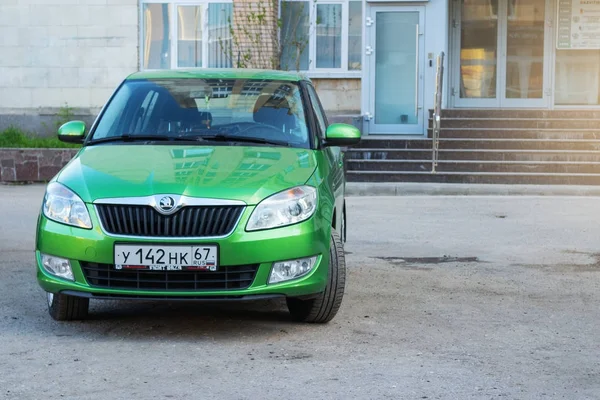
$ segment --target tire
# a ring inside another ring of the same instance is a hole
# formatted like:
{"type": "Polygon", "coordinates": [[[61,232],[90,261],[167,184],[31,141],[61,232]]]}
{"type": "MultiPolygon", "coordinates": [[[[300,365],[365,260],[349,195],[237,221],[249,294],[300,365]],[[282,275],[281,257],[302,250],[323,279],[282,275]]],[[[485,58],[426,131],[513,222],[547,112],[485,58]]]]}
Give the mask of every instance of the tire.
{"type": "Polygon", "coordinates": [[[48,310],[50,315],[54,320],[61,321],[81,320],[87,318],[89,307],[89,299],[62,294],[47,293],[48,310]]]}
{"type": "Polygon", "coordinates": [[[293,319],[300,322],[317,323],[326,323],[332,320],[337,313],[341,305],[344,293],[346,277],[346,269],[343,245],[340,236],[336,231],[332,231],[330,249],[330,258],[328,276],[328,282],[324,292],[320,293],[316,298],[305,300],[297,298],[288,298],[287,303],[289,311],[293,319]]]}

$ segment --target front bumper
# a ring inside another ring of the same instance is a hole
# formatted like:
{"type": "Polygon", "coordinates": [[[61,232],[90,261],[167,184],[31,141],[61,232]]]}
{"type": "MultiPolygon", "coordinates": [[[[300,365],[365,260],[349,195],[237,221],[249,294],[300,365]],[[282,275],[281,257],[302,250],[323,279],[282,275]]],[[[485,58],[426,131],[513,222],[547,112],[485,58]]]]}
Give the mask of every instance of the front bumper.
{"type": "Polygon", "coordinates": [[[97,298],[134,298],[157,299],[174,298],[202,300],[221,299],[241,300],[259,298],[283,296],[290,297],[301,297],[314,295],[323,291],[326,285],[328,271],[330,234],[329,224],[322,224],[318,213],[305,222],[287,227],[255,232],[245,232],[246,223],[254,207],[247,207],[233,233],[226,238],[218,239],[173,239],[165,240],[112,237],[102,231],[93,207],[88,206],[93,225],[91,230],[76,228],[54,222],[41,215],[39,219],[36,246],[37,279],[41,287],[47,292],[58,293],[62,292],[77,296],[97,298]],[[107,288],[90,285],[82,268],[82,263],[114,264],[114,242],[123,243],[175,245],[180,244],[219,244],[219,262],[222,267],[256,264],[258,268],[251,284],[246,289],[198,290],[166,290],[158,289],[107,288]],[[297,279],[275,284],[267,284],[273,262],[315,256],[319,256],[316,264],[307,275],[297,279]],[[75,281],[70,281],[59,278],[48,273],[41,265],[40,253],[70,259],[75,281]]]}

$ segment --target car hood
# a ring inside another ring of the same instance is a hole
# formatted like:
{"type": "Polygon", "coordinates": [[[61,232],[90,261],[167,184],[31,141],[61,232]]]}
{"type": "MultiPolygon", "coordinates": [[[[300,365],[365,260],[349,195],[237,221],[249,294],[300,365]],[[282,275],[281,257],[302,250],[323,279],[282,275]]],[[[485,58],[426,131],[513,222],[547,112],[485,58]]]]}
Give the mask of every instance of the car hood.
{"type": "Polygon", "coordinates": [[[233,146],[180,146],[158,145],[98,145],[83,148],[73,160],[58,174],[57,181],[74,191],[86,202],[92,202],[100,198],[133,197],[166,194],[184,195],[194,197],[240,200],[250,205],[256,204],[266,197],[282,190],[306,183],[316,169],[316,158],[313,150],[277,147],[233,146]]]}

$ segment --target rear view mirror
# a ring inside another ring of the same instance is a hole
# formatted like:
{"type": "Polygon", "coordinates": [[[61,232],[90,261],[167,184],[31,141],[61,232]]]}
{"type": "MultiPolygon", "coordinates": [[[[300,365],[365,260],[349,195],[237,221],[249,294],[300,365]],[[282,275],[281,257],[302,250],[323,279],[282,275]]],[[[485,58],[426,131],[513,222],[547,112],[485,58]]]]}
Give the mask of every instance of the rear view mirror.
{"type": "Polygon", "coordinates": [[[58,133],[58,139],[63,142],[70,143],[83,143],[85,136],[85,129],[86,127],[84,121],[71,121],[64,124],[59,128],[58,133]]]}
{"type": "Polygon", "coordinates": [[[327,128],[326,133],[325,146],[348,146],[356,144],[360,142],[361,138],[361,134],[359,130],[354,126],[340,123],[335,123],[337,124],[332,124],[327,128]]]}

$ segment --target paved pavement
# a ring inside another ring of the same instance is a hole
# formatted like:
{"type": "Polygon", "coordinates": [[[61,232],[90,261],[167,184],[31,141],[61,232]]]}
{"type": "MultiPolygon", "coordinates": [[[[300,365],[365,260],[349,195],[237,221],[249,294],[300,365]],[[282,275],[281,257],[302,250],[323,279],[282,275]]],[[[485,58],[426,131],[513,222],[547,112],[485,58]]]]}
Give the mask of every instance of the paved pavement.
{"type": "Polygon", "coordinates": [[[250,306],[111,302],[94,302],[90,321],[70,323],[54,323],[46,313],[44,294],[34,281],[33,256],[35,218],[41,202],[41,186],[0,186],[0,337],[0,398],[13,399],[253,399],[283,397],[290,399],[492,399],[600,399],[600,355],[597,348],[600,329],[600,202],[595,197],[516,197],[470,196],[349,197],[348,286],[341,312],[329,325],[320,326],[291,323],[281,303],[261,303],[250,306]]]}

